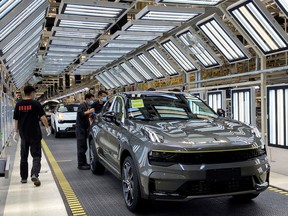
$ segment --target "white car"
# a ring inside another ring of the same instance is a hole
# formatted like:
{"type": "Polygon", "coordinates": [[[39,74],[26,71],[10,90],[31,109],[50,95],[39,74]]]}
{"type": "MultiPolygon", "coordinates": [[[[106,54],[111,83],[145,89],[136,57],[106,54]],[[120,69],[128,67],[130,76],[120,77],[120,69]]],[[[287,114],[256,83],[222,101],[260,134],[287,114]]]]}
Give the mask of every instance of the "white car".
{"type": "Polygon", "coordinates": [[[54,134],[57,139],[61,135],[59,134],[68,133],[75,133],[76,120],[78,107],[79,107],[79,103],[59,103],[56,107],[54,112],[51,116],[51,133],[54,134]]]}

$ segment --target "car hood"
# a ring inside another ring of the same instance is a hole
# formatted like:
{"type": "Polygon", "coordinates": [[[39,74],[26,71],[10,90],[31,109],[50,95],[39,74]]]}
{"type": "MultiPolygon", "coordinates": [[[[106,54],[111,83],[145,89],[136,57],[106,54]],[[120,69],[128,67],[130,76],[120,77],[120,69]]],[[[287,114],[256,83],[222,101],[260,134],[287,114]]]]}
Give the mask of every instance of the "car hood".
{"type": "Polygon", "coordinates": [[[199,150],[208,148],[217,150],[217,149],[249,148],[254,145],[257,138],[248,125],[237,121],[224,118],[220,118],[212,121],[208,120],[167,121],[149,121],[149,123],[138,122],[134,124],[134,132],[137,131],[142,138],[144,137],[152,142],[159,149],[166,148],[173,150],[176,148],[186,149],[188,150],[195,149],[199,150]]]}

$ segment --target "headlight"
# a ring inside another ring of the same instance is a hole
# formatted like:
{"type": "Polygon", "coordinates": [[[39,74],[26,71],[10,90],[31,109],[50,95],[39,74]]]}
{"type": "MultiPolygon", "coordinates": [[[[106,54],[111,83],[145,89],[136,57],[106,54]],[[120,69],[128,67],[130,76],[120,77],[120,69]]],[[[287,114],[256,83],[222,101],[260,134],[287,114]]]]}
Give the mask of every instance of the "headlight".
{"type": "Polygon", "coordinates": [[[146,137],[150,139],[150,141],[154,142],[155,143],[162,143],[164,141],[164,137],[158,134],[154,131],[147,127],[143,127],[142,130],[142,131],[146,137]]]}
{"type": "Polygon", "coordinates": [[[172,152],[153,151],[152,151],[148,154],[149,163],[153,165],[164,166],[169,166],[174,164],[177,163],[177,154],[172,152]]]}
{"type": "Polygon", "coordinates": [[[258,128],[254,126],[250,126],[251,128],[251,132],[258,138],[260,138],[261,148],[261,149],[265,149],[265,143],[263,139],[262,140],[262,136],[258,128]]]}

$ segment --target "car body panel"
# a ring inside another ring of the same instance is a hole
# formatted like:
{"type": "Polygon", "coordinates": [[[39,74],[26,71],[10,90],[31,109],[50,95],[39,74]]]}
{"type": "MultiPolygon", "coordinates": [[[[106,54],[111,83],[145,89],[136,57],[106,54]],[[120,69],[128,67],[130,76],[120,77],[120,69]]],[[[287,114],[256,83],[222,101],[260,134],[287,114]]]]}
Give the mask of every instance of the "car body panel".
{"type": "MultiPolygon", "coordinates": [[[[127,104],[132,95],[148,96],[167,95],[180,95],[185,93],[159,92],[129,92],[116,95],[106,103],[102,111],[95,119],[91,127],[90,139],[94,140],[101,163],[120,179],[122,154],[128,151],[135,163],[140,183],[141,194],[143,198],[162,199],[182,199],[254,193],[260,192],[268,187],[270,167],[266,154],[264,142],[254,131],[252,127],[240,122],[217,116],[212,110],[210,115],[215,117],[184,119],[145,120],[129,118],[127,112],[129,105],[127,104]],[[109,115],[118,112],[121,117],[116,121],[111,121],[109,115]],[[124,104],[119,111],[115,106],[117,100],[124,104]]],[[[179,113],[168,107],[172,113],[179,113]]]]}

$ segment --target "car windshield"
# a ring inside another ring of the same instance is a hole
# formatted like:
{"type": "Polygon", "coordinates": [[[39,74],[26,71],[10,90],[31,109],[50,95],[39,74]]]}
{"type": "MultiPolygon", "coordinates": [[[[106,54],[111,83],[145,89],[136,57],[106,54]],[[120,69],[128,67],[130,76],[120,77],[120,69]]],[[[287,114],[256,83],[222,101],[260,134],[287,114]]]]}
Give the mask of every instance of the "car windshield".
{"type": "Polygon", "coordinates": [[[77,104],[60,104],[57,110],[57,112],[77,112],[79,105],[77,104]]]}
{"type": "Polygon", "coordinates": [[[158,94],[152,94],[142,95],[144,94],[137,95],[133,95],[129,98],[128,107],[128,115],[130,119],[149,120],[149,121],[153,120],[174,119],[202,119],[202,118],[206,119],[217,118],[218,116],[215,112],[202,101],[199,99],[188,94],[169,94],[162,93],[158,94]]]}

